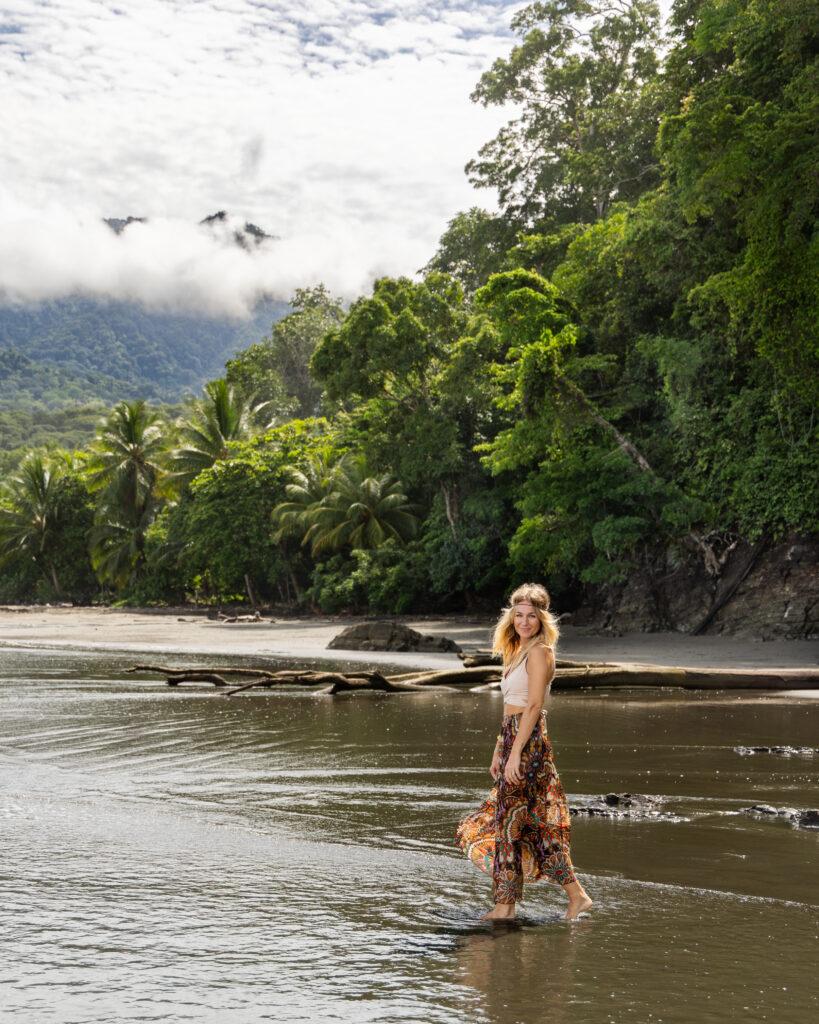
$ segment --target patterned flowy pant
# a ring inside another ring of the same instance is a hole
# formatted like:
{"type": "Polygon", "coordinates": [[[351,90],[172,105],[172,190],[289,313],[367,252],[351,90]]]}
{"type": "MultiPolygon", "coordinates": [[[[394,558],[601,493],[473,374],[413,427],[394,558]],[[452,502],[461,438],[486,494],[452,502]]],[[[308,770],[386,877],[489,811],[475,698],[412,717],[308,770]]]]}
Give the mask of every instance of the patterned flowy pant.
{"type": "Polygon", "coordinates": [[[546,716],[543,712],[524,748],[521,759],[521,783],[508,783],[502,777],[517,733],[520,715],[504,716],[498,742],[500,754],[500,772],[496,785],[478,810],[458,823],[457,841],[468,857],[481,869],[492,875],[494,903],[512,904],[521,899],[523,883],[546,878],[561,885],[576,881],[570,857],[570,814],[564,791],[554,765],[550,744],[546,734],[546,716]]]}

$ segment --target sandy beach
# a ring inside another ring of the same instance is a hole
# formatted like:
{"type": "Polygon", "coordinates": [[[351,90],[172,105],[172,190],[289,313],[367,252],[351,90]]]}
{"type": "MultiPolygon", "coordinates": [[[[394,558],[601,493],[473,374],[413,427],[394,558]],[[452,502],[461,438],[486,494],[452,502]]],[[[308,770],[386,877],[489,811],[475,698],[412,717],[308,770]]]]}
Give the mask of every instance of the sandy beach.
{"type": "MultiPolygon", "coordinates": [[[[399,665],[411,668],[449,668],[458,663],[455,654],[387,652],[356,652],[326,649],[331,638],[358,619],[335,617],[316,617],[247,623],[224,623],[193,614],[104,608],[26,607],[0,608],[0,658],[4,647],[26,647],[75,650],[125,651],[143,655],[178,654],[206,657],[210,655],[298,660],[318,658],[399,665]]],[[[595,635],[592,631],[567,625],[563,629],[558,653],[564,658],[597,662],[630,663],[636,662],[690,668],[807,668],[819,665],[819,641],[778,641],[760,642],[721,636],[694,637],[675,633],[631,633],[618,636],[595,635]]],[[[452,638],[466,651],[489,645],[493,620],[454,616],[428,619],[406,618],[401,621],[423,633],[452,638]]]]}

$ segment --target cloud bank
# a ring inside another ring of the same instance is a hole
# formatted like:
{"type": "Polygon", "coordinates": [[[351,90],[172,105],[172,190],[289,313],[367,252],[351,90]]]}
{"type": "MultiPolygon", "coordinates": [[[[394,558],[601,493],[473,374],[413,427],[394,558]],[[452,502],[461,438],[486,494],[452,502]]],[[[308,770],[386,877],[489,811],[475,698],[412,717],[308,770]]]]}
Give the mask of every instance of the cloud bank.
{"type": "Polygon", "coordinates": [[[235,243],[235,233],[242,231],[245,221],[234,216],[215,226],[162,217],[129,224],[119,235],[94,215],[80,216],[57,207],[37,210],[0,202],[0,305],[21,306],[78,294],[93,299],[138,302],[150,309],[231,318],[246,317],[261,298],[288,299],[296,288],[325,283],[333,292],[350,298],[367,290],[374,278],[391,273],[412,273],[423,258],[419,245],[379,247],[379,239],[363,233],[351,234],[348,223],[328,224],[320,234],[305,232],[286,239],[269,239],[245,249],[235,243]]]}
{"type": "Polygon", "coordinates": [[[399,5],[381,0],[310,0],[305,4],[265,0],[133,0],[125,7],[103,0],[6,0],[0,31],[0,134],[0,302],[31,302],[73,293],[138,301],[157,308],[240,315],[263,293],[286,298],[294,288],[323,280],[335,291],[352,298],[381,274],[411,273],[428,260],[449,217],[473,204],[491,205],[493,196],[472,191],[462,167],[509,114],[477,107],[467,99],[481,72],[512,46],[508,26],[517,4],[479,0],[405,0],[399,5]],[[223,208],[280,238],[249,254],[198,224],[201,218],[223,208]],[[115,236],[102,217],[147,216],[148,221],[115,236]]]}

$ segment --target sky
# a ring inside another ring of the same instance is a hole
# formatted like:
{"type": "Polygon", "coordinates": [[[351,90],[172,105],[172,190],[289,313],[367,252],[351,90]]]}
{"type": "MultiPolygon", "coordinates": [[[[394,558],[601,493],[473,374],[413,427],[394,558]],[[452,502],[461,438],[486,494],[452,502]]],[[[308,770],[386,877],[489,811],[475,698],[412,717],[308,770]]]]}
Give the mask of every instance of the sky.
{"type": "Polygon", "coordinates": [[[509,21],[523,4],[473,0],[179,0],[0,0],[0,304],[30,303],[71,294],[138,301],[152,307],[241,317],[263,292],[279,298],[320,281],[348,299],[367,291],[377,276],[415,273],[432,255],[450,217],[474,205],[493,208],[495,195],[470,187],[463,166],[510,116],[510,111],[482,108],[468,98],[482,72],[514,45],[509,21]],[[199,220],[221,209],[279,238],[250,254],[230,244],[230,231],[213,232],[199,226],[199,220]],[[102,217],[148,217],[118,236],[102,223],[102,217]]]}

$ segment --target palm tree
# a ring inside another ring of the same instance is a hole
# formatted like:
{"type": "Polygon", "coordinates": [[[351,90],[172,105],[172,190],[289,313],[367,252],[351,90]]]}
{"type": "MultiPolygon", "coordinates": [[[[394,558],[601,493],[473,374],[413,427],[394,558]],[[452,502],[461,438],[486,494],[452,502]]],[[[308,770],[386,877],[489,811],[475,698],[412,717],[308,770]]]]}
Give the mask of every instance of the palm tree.
{"type": "Polygon", "coordinates": [[[416,534],[418,523],[400,483],[388,474],[370,476],[364,457],[360,455],[346,455],[336,465],[327,479],[322,496],[315,491],[315,501],[307,502],[311,492],[296,480],[287,493],[295,499],[276,508],[274,514],[280,523],[286,524],[290,515],[292,526],[298,524],[303,533],[302,545],[310,544],[312,557],[343,549],[369,549],[378,547],[391,538],[402,544],[416,534]]]}
{"type": "Polygon", "coordinates": [[[269,403],[262,403],[254,407],[244,401],[223,378],[206,384],[203,397],[194,401],[191,416],[178,421],[182,445],[170,453],[166,462],[170,470],[167,479],[173,486],[181,488],[192,481],[199,473],[229,456],[229,443],[246,439],[268,425],[258,428],[254,425],[269,403]]]}
{"type": "Polygon", "coordinates": [[[158,413],[149,409],[144,400],[130,402],[122,400],[118,403],[106,420],[101,422],[92,445],[92,454],[88,464],[88,486],[91,491],[104,491],[106,496],[115,500],[127,519],[138,520],[157,483],[160,461],[163,451],[162,428],[158,413]]]}
{"type": "Polygon", "coordinates": [[[90,538],[92,561],[99,576],[120,584],[139,576],[145,561],[145,534],[159,507],[157,491],[163,448],[162,426],[157,413],[150,410],[142,400],[133,402],[120,401],[97,430],[89,463],[88,485],[90,490],[101,492],[95,527],[90,538]]]}
{"type": "Polygon", "coordinates": [[[152,495],[143,507],[138,521],[125,522],[112,516],[99,517],[90,535],[91,562],[100,580],[108,580],[117,586],[123,586],[134,582],[141,574],[146,561],[145,549],[145,539],[148,529],[156,517],[161,502],[156,495],[152,495]]]}
{"type": "Polygon", "coordinates": [[[48,557],[46,550],[59,525],[60,510],[58,485],[62,475],[59,465],[47,459],[42,453],[34,452],[24,458],[16,475],[10,477],[0,485],[0,544],[0,564],[18,555],[28,556],[36,563],[45,576],[49,576],[56,592],[61,592],[53,559],[48,557]]]}
{"type": "Polygon", "coordinates": [[[333,467],[331,449],[324,449],[309,458],[303,471],[291,466],[287,471],[291,479],[285,490],[289,500],[277,506],[272,513],[273,523],[279,527],[274,534],[274,540],[278,542],[287,537],[302,536],[304,545],[310,542],[315,526],[309,523],[309,514],[331,493],[333,485],[333,467]]]}

